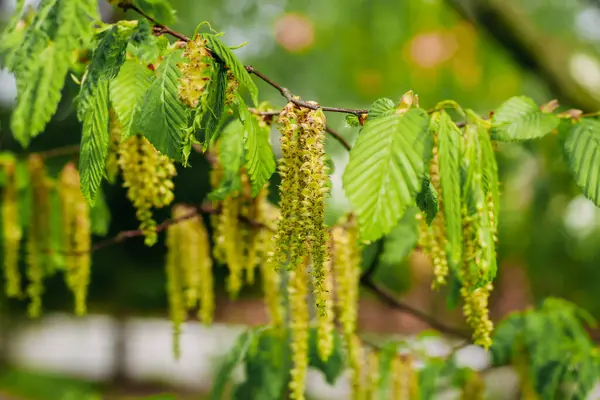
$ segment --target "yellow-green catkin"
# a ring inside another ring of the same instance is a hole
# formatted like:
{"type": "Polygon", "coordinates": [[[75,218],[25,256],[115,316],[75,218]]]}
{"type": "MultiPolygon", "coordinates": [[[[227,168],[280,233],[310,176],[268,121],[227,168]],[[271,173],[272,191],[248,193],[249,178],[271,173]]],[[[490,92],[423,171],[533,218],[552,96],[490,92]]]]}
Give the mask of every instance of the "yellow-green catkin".
{"type": "Polygon", "coordinates": [[[59,191],[63,229],[63,248],[66,254],[65,258],[66,266],[66,284],[72,290],[75,300],[75,314],[80,316],[86,314],[87,310],[86,301],[90,278],[91,256],[91,224],[88,204],[81,192],[79,173],[73,163],[67,163],[61,172],[59,179],[59,191]]]}
{"type": "MultiPolygon", "coordinates": [[[[180,224],[172,224],[167,228],[166,239],[167,253],[165,266],[167,293],[169,309],[169,315],[173,329],[172,350],[175,358],[178,359],[181,353],[180,342],[181,326],[186,319],[187,310],[184,292],[182,275],[180,271],[180,250],[179,245],[185,234],[180,224]]],[[[173,210],[173,216],[175,216],[175,210],[173,210]]]]}
{"type": "Polygon", "coordinates": [[[288,292],[291,315],[290,327],[291,335],[291,344],[293,367],[291,371],[291,377],[289,386],[290,390],[290,398],[297,400],[304,400],[305,382],[308,365],[308,337],[309,333],[308,328],[309,321],[308,294],[308,257],[305,255],[305,260],[289,274],[288,292]]]}
{"type": "Polygon", "coordinates": [[[318,313],[317,318],[318,322],[317,327],[317,345],[319,357],[324,361],[328,360],[333,350],[334,318],[334,306],[332,261],[330,257],[328,257],[325,263],[323,270],[324,275],[323,280],[323,290],[319,294],[320,299],[322,306],[321,312],[318,313]]]}
{"type": "Polygon", "coordinates": [[[5,288],[5,292],[8,297],[21,297],[21,276],[19,270],[19,254],[22,231],[19,219],[19,209],[17,192],[16,171],[16,162],[13,158],[4,160],[1,165],[7,178],[7,182],[2,191],[2,211],[3,246],[4,274],[6,284],[5,288]]]}
{"type": "Polygon", "coordinates": [[[197,217],[193,222],[198,235],[199,267],[199,285],[198,289],[200,293],[198,316],[200,321],[207,325],[212,323],[214,314],[215,306],[214,284],[212,259],[210,253],[210,244],[207,230],[201,218],[197,217]]]}
{"type": "Polygon", "coordinates": [[[241,199],[233,196],[227,196],[221,203],[221,210],[222,238],[218,239],[222,242],[225,261],[229,270],[229,274],[227,278],[227,289],[231,297],[234,298],[238,295],[243,283],[244,261],[244,248],[242,238],[242,228],[239,222],[239,218],[241,206],[241,199]]]}
{"type": "Polygon", "coordinates": [[[206,46],[207,41],[197,34],[194,39],[187,42],[183,55],[188,61],[179,65],[183,76],[180,78],[179,93],[180,97],[185,104],[192,108],[197,108],[201,101],[201,98],[209,92],[206,89],[211,79],[211,72],[214,61],[210,52],[206,46]]]}
{"type": "Polygon", "coordinates": [[[464,301],[463,313],[469,326],[474,330],[473,337],[475,343],[487,349],[492,344],[491,333],[493,329],[493,324],[489,317],[488,299],[493,288],[492,283],[488,283],[480,287],[477,287],[480,276],[482,254],[482,249],[479,247],[477,239],[477,220],[474,216],[470,215],[469,216],[465,206],[463,209],[463,258],[461,267],[459,271],[459,276],[462,285],[460,291],[462,297],[464,301]]]}
{"type": "MultiPolygon", "coordinates": [[[[265,245],[269,245],[265,241],[265,236],[262,232],[266,230],[264,226],[249,226],[247,230],[247,239],[248,247],[246,257],[246,279],[249,284],[253,284],[255,277],[255,269],[257,265],[260,265],[265,258],[265,245]]],[[[258,193],[256,197],[250,200],[250,204],[247,207],[247,215],[244,216],[250,220],[262,224],[266,223],[268,202],[267,198],[268,194],[268,187],[266,184],[258,193]]]]}
{"type": "MultiPolygon", "coordinates": [[[[239,84],[237,80],[229,68],[227,71],[227,82],[225,100],[225,105],[230,105],[235,102],[238,90],[239,84]]],[[[230,110],[232,114],[232,112],[234,111],[230,110]]]]}
{"type": "Polygon", "coordinates": [[[284,317],[282,305],[282,299],[280,294],[281,288],[281,281],[280,272],[271,265],[266,260],[275,249],[275,242],[272,240],[276,222],[279,217],[279,209],[266,201],[265,204],[264,222],[265,226],[260,230],[258,234],[260,245],[256,246],[261,250],[257,254],[261,261],[260,266],[262,285],[265,303],[271,324],[275,327],[282,327],[284,322],[284,317]]]}
{"type": "Polygon", "coordinates": [[[375,351],[369,351],[367,359],[367,372],[365,390],[365,400],[378,400],[379,396],[378,389],[379,391],[380,371],[380,363],[379,354],[375,351]]]}
{"type": "Polygon", "coordinates": [[[418,375],[414,368],[412,356],[406,354],[395,356],[392,362],[392,385],[393,399],[398,400],[409,400],[418,399],[419,393],[418,375]]]}
{"type": "Polygon", "coordinates": [[[483,400],[485,393],[485,385],[483,380],[480,374],[474,371],[471,371],[466,382],[462,387],[460,400],[483,400]]]}
{"type": "Polygon", "coordinates": [[[354,399],[361,399],[363,352],[360,341],[355,334],[357,322],[358,302],[358,288],[360,277],[360,265],[361,257],[360,252],[358,227],[354,215],[350,216],[332,228],[333,256],[333,269],[335,284],[335,290],[339,320],[346,345],[348,354],[354,399]]]}
{"type": "Polygon", "coordinates": [[[107,179],[111,184],[115,182],[119,172],[118,157],[119,149],[122,133],[121,125],[117,115],[112,107],[110,110],[110,122],[109,126],[110,136],[109,147],[106,162],[106,169],[107,179]]]}
{"type": "MultiPolygon", "coordinates": [[[[223,230],[225,226],[223,222],[225,217],[221,209],[221,201],[213,200],[211,205],[214,210],[218,211],[217,213],[211,214],[210,219],[213,235],[213,256],[217,262],[225,264],[226,263],[225,250],[225,236],[223,230]]],[[[209,176],[211,186],[214,188],[218,187],[223,176],[223,167],[216,161],[212,166],[209,176]]]]}
{"type": "Polygon", "coordinates": [[[28,313],[30,317],[35,318],[40,317],[42,305],[41,297],[43,293],[43,281],[46,273],[47,265],[45,264],[46,256],[50,248],[50,244],[49,240],[50,234],[50,183],[47,175],[43,157],[33,154],[28,157],[28,168],[32,190],[33,207],[34,211],[30,214],[29,229],[27,237],[26,253],[27,275],[29,282],[27,289],[27,293],[30,299],[28,307],[28,313]]]}
{"type": "Polygon", "coordinates": [[[327,182],[327,168],[325,162],[325,117],[323,112],[320,108],[316,110],[311,110],[300,120],[301,132],[298,140],[301,157],[300,180],[301,189],[300,208],[300,223],[303,230],[303,237],[309,249],[312,263],[312,271],[313,285],[318,312],[322,314],[326,312],[326,302],[329,296],[326,292],[325,284],[325,265],[329,260],[328,245],[328,233],[324,222],[325,202],[325,196],[328,191],[327,182]]]}
{"type": "Polygon", "coordinates": [[[153,218],[152,208],[161,208],[170,204],[174,198],[173,190],[174,186],[172,179],[176,174],[176,170],[173,161],[168,157],[159,153],[147,139],[140,135],[136,135],[122,142],[119,147],[119,163],[124,181],[123,186],[127,188],[127,196],[133,204],[136,210],[136,215],[140,223],[140,228],[144,233],[146,245],[151,246],[155,244],[157,240],[156,223],[153,218]]]}

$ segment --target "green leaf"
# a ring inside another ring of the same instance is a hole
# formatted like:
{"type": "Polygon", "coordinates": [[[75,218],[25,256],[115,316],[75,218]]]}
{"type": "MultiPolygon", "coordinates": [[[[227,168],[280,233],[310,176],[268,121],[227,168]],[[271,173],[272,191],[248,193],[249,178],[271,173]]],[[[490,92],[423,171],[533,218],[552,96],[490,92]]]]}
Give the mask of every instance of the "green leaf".
{"type": "Polygon", "coordinates": [[[319,355],[318,348],[318,335],[317,330],[314,326],[309,329],[309,346],[308,350],[309,362],[309,366],[323,373],[324,376],[327,383],[331,384],[332,386],[343,373],[345,368],[344,359],[343,343],[338,331],[334,330],[333,333],[333,349],[331,354],[327,361],[323,361],[319,355]]]}
{"type": "Polygon", "coordinates": [[[275,171],[276,165],[274,156],[270,142],[270,128],[268,125],[260,126],[257,118],[249,112],[241,97],[239,99],[239,114],[244,126],[244,142],[246,158],[246,167],[252,183],[252,196],[256,196],[275,171]]]}
{"type": "Polygon", "coordinates": [[[428,178],[422,180],[422,187],[416,198],[416,202],[420,210],[425,214],[426,220],[427,225],[431,225],[432,222],[435,218],[439,210],[439,206],[438,195],[436,190],[428,178]]]}
{"type": "Polygon", "coordinates": [[[244,360],[246,378],[244,382],[236,387],[233,397],[236,400],[251,400],[255,399],[268,400],[281,400],[287,389],[287,383],[289,379],[289,372],[291,368],[291,350],[289,344],[289,338],[285,330],[267,329],[256,339],[256,345],[250,347],[244,360]]]}
{"type": "Polygon", "coordinates": [[[80,92],[77,100],[78,104],[77,109],[78,117],[83,121],[84,116],[93,102],[92,98],[94,97],[96,88],[104,81],[109,81],[118,76],[121,67],[125,61],[125,55],[128,44],[135,27],[128,24],[123,23],[123,25],[117,24],[99,34],[99,41],[97,46],[94,50],[90,64],[81,86],[80,92]]]}
{"type": "Polygon", "coordinates": [[[175,22],[175,12],[168,0],[133,0],[133,4],[139,8],[146,14],[150,16],[159,22],[163,24],[167,25],[171,24],[175,22]]]}
{"type": "Polygon", "coordinates": [[[102,180],[105,175],[105,167],[109,144],[110,137],[109,132],[109,111],[108,80],[103,80],[98,82],[94,89],[94,95],[89,99],[83,119],[83,128],[80,153],[79,166],[82,195],[89,201],[90,206],[94,206],[97,193],[100,188],[102,180]]]}
{"type": "Polygon", "coordinates": [[[195,130],[202,129],[204,138],[203,150],[206,150],[218,133],[224,118],[224,113],[226,97],[227,79],[227,71],[222,63],[216,61],[212,70],[212,75],[207,87],[208,95],[205,101],[201,101],[195,111],[194,119],[192,129],[188,130],[189,135],[193,135],[195,130]]]}
{"type": "Polygon", "coordinates": [[[387,98],[381,98],[373,102],[368,112],[368,119],[370,120],[391,115],[395,111],[396,105],[391,99],[387,98]]]}
{"type": "Polygon", "coordinates": [[[60,2],[61,7],[59,19],[60,28],[59,33],[65,41],[70,41],[69,45],[74,49],[86,47],[92,41],[94,34],[94,21],[99,21],[100,17],[98,10],[98,2],[94,0],[63,1],[60,2]]]}
{"type": "Polygon", "coordinates": [[[350,127],[355,127],[353,128],[359,127],[361,126],[360,121],[357,115],[352,114],[348,114],[345,118],[346,124],[350,127]]]}
{"type": "Polygon", "coordinates": [[[182,52],[180,50],[169,53],[162,62],[157,72],[159,77],[154,80],[146,94],[140,112],[137,116],[134,126],[136,132],[142,132],[158,151],[178,161],[182,160],[182,142],[184,130],[187,126],[188,114],[188,109],[179,98],[179,79],[182,74],[177,65],[182,59],[182,52]]]}
{"type": "Polygon", "coordinates": [[[15,138],[25,147],[29,144],[31,138],[41,133],[56,111],[60,100],[65,77],[69,69],[69,60],[64,57],[65,48],[61,47],[57,44],[51,43],[39,54],[38,63],[36,71],[30,71],[31,75],[25,84],[21,85],[15,109],[12,116],[11,127],[15,138]]]}
{"type": "Polygon", "coordinates": [[[17,0],[14,13],[3,31],[0,35],[0,64],[2,64],[2,58],[10,59],[10,58],[19,47],[22,44],[25,32],[25,28],[19,27],[20,23],[24,23],[26,19],[23,12],[25,8],[25,0],[17,0]]]}
{"type": "Polygon", "coordinates": [[[593,119],[584,118],[578,124],[574,125],[566,138],[564,145],[564,149],[567,162],[578,186],[586,197],[592,201],[596,206],[600,206],[600,122],[593,119]]]}
{"type": "Polygon", "coordinates": [[[449,252],[451,265],[455,268],[459,265],[462,257],[462,228],[461,205],[460,170],[461,156],[460,152],[461,142],[461,132],[451,119],[444,109],[438,114],[436,114],[435,119],[439,118],[439,123],[437,124],[439,169],[442,201],[449,248],[449,252]]]}
{"type": "Polygon", "coordinates": [[[417,210],[416,206],[407,209],[402,219],[391,231],[384,239],[383,248],[383,252],[381,256],[381,262],[396,267],[405,260],[417,244],[419,236],[419,226],[416,218],[417,210]]]}
{"type": "Polygon", "coordinates": [[[549,133],[559,125],[560,119],[554,115],[542,112],[532,99],[524,96],[516,96],[511,98],[501,105],[495,112],[492,121],[492,138],[496,140],[506,141],[523,140],[539,138],[549,133]]]}
{"type": "Polygon", "coordinates": [[[258,90],[250,75],[234,53],[214,34],[202,34],[202,37],[207,40],[207,46],[215,56],[219,58],[231,71],[234,77],[236,78],[240,85],[248,90],[251,96],[254,106],[258,105],[258,90]]]}
{"type": "Polygon", "coordinates": [[[393,393],[391,391],[393,375],[392,374],[392,361],[398,354],[398,343],[392,342],[384,345],[379,352],[379,360],[380,364],[379,369],[379,380],[377,392],[377,399],[390,399],[393,393]]]}
{"type": "Polygon", "coordinates": [[[223,399],[227,385],[235,368],[245,357],[252,343],[264,328],[246,330],[238,337],[226,356],[218,371],[212,386],[210,397],[213,400],[219,400],[223,399]]]}
{"type": "Polygon", "coordinates": [[[244,154],[243,147],[243,136],[244,128],[239,120],[235,120],[228,124],[221,134],[219,145],[219,162],[223,167],[224,171],[224,175],[219,187],[213,190],[209,195],[209,199],[214,200],[223,200],[229,194],[241,189],[241,179],[239,173],[241,166],[242,168],[244,154]]]}
{"type": "Polygon", "coordinates": [[[119,119],[122,130],[121,140],[124,140],[136,133],[133,129],[133,124],[137,116],[140,112],[146,94],[151,85],[154,78],[154,73],[147,67],[134,60],[127,60],[121,68],[117,77],[110,82],[110,95],[112,105],[119,119]]]}
{"type": "Polygon", "coordinates": [[[111,217],[110,210],[108,206],[103,192],[100,190],[97,196],[95,205],[90,209],[91,230],[92,234],[102,236],[106,236],[108,233],[111,221],[111,217]]]}
{"type": "Polygon", "coordinates": [[[395,114],[367,121],[350,154],[350,160],[343,177],[345,192],[357,215],[361,231],[361,235],[364,240],[375,240],[388,233],[396,225],[407,207],[414,204],[414,198],[421,189],[421,185],[432,151],[432,138],[427,128],[429,119],[427,113],[421,109],[412,109],[404,114],[395,114]]]}

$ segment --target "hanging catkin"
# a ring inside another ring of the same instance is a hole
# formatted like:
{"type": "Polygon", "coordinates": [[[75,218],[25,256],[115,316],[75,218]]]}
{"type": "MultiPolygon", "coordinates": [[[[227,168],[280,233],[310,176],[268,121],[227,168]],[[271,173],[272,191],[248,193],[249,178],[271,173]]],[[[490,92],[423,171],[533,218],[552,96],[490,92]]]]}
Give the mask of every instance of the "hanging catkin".
{"type": "Polygon", "coordinates": [[[19,270],[19,254],[22,231],[19,219],[20,212],[19,211],[17,194],[16,161],[13,157],[2,160],[2,166],[7,179],[6,184],[2,191],[2,224],[4,272],[5,282],[6,280],[5,292],[8,297],[21,297],[21,276],[19,270]]]}
{"type": "Polygon", "coordinates": [[[73,292],[75,299],[75,313],[82,316],[87,312],[86,302],[88,285],[90,280],[91,246],[91,227],[88,204],[81,192],[79,173],[73,163],[67,163],[59,176],[59,191],[63,229],[63,248],[65,253],[66,271],[66,284],[73,292]]]}
{"type": "Polygon", "coordinates": [[[291,317],[290,325],[291,337],[291,343],[293,367],[291,371],[290,390],[290,398],[297,400],[304,399],[305,382],[308,365],[308,338],[309,310],[307,302],[308,292],[308,282],[309,278],[308,273],[308,256],[305,256],[304,261],[294,270],[289,272],[290,280],[288,284],[288,289],[291,317]]]}
{"type": "Polygon", "coordinates": [[[43,291],[43,282],[46,272],[47,266],[45,262],[47,259],[46,255],[50,248],[50,182],[47,176],[43,158],[37,154],[33,154],[28,157],[28,169],[30,177],[32,192],[33,208],[35,211],[30,214],[29,229],[27,237],[26,253],[27,275],[29,282],[27,289],[27,293],[30,299],[28,307],[28,313],[30,317],[35,318],[40,316],[42,303],[41,298],[43,291]]]}
{"type": "Polygon", "coordinates": [[[183,76],[180,78],[179,93],[181,100],[191,108],[196,108],[203,103],[208,93],[206,89],[210,82],[214,61],[206,45],[207,41],[197,34],[194,40],[188,41],[185,45],[185,49],[183,55],[188,61],[179,65],[183,76]]]}
{"type": "Polygon", "coordinates": [[[140,223],[140,228],[144,233],[146,245],[151,246],[157,242],[156,224],[152,215],[152,207],[161,208],[170,204],[174,199],[173,190],[174,185],[172,179],[176,174],[176,170],[172,161],[167,156],[160,154],[148,140],[139,134],[121,142],[119,149],[119,163],[124,181],[123,186],[127,188],[127,196],[133,204],[136,210],[136,215],[140,223]]]}

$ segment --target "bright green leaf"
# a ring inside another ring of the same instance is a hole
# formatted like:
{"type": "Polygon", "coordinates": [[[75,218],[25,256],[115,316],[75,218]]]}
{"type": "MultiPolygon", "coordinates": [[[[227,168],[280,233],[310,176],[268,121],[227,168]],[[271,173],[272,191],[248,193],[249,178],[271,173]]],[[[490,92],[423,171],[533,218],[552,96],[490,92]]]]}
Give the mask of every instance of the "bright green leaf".
{"type": "Polygon", "coordinates": [[[368,119],[371,120],[378,118],[387,116],[393,114],[396,108],[395,103],[391,99],[387,98],[381,98],[373,102],[368,112],[368,119]]]}
{"type": "Polygon", "coordinates": [[[584,118],[577,124],[573,126],[566,139],[564,145],[565,154],[568,164],[578,186],[583,192],[586,197],[592,201],[595,205],[600,206],[600,122],[593,119],[584,118]]]}
{"type": "Polygon", "coordinates": [[[421,189],[421,185],[432,151],[432,137],[427,129],[429,120],[428,115],[421,109],[412,109],[404,114],[394,114],[367,121],[350,154],[350,160],[343,177],[345,192],[357,215],[362,238],[366,240],[375,240],[388,233],[399,221],[407,207],[414,204],[414,198],[421,189]]]}
{"type": "Polygon", "coordinates": [[[257,118],[250,113],[246,107],[241,97],[240,102],[239,114],[244,126],[244,143],[246,151],[246,167],[252,182],[252,196],[256,196],[275,171],[276,165],[274,156],[270,142],[270,128],[268,125],[260,126],[257,118]]]}
{"type": "Polygon", "coordinates": [[[233,75],[238,81],[240,85],[248,90],[251,96],[254,105],[258,105],[258,90],[250,75],[234,53],[214,34],[201,34],[207,41],[207,46],[215,56],[217,56],[231,71],[233,75]]]}
{"type": "Polygon", "coordinates": [[[353,128],[359,127],[361,126],[359,118],[356,115],[352,114],[348,114],[345,118],[346,124],[350,127],[355,127],[353,128]]]}
{"type": "Polygon", "coordinates": [[[226,126],[221,135],[218,152],[219,156],[219,163],[223,166],[224,172],[223,178],[218,188],[214,189],[209,195],[209,198],[213,200],[223,200],[229,194],[241,189],[241,181],[239,171],[243,164],[244,151],[243,148],[243,140],[244,128],[239,120],[235,120],[226,126]]]}
{"type": "Polygon", "coordinates": [[[139,113],[146,94],[151,85],[154,78],[154,73],[147,67],[134,60],[127,60],[121,68],[117,77],[110,82],[110,95],[112,105],[119,119],[121,126],[121,140],[124,140],[136,133],[133,129],[133,123],[139,113]]]}
{"type": "Polygon", "coordinates": [[[182,160],[182,142],[184,130],[187,126],[188,110],[179,97],[179,79],[182,75],[176,63],[182,62],[181,51],[174,51],[165,57],[158,70],[158,78],[154,80],[147,92],[141,107],[141,111],[136,116],[134,127],[136,132],[140,132],[162,153],[176,160],[182,160]]]}
{"type": "Polygon", "coordinates": [[[109,143],[109,111],[108,80],[103,80],[98,82],[94,89],[94,94],[90,99],[83,117],[83,128],[79,163],[79,167],[82,193],[92,207],[94,206],[97,193],[100,187],[102,180],[105,175],[105,166],[109,143]]]}
{"type": "Polygon", "coordinates": [[[450,260],[453,267],[458,266],[461,260],[462,254],[462,228],[461,205],[460,170],[460,163],[461,133],[444,109],[439,114],[439,121],[437,125],[439,169],[442,201],[444,209],[444,216],[448,240],[450,260]]]}
{"type": "Polygon", "coordinates": [[[533,100],[524,96],[516,96],[511,98],[501,105],[495,112],[492,121],[492,138],[496,140],[506,141],[523,140],[539,138],[549,133],[559,125],[559,118],[552,114],[543,113],[533,100]]]}

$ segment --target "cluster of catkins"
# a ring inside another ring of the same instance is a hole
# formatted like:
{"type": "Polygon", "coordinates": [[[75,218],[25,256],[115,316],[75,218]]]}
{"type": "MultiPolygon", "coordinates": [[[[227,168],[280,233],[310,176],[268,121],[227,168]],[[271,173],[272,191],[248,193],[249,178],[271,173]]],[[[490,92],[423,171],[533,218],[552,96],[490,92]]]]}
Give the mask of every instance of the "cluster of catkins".
{"type": "MultiPolygon", "coordinates": [[[[491,336],[493,325],[489,317],[488,300],[492,290],[490,272],[495,266],[496,223],[498,210],[497,187],[497,169],[487,130],[483,124],[468,123],[462,132],[461,139],[465,148],[479,151],[473,159],[477,163],[468,165],[471,175],[464,189],[461,214],[462,228],[462,247],[461,256],[456,269],[456,275],[461,284],[460,293],[464,301],[463,312],[467,322],[472,329],[475,343],[487,348],[491,345],[491,336]]],[[[449,255],[446,251],[449,247],[444,210],[442,186],[440,182],[439,141],[439,132],[435,132],[435,139],[429,174],[432,186],[437,191],[439,202],[439,212],[428,227],[423,214],[417,214],[420,224],[420,236],[419,243],[423,252],[431,257],[434,268],[434,278],[433,287],[438,288],[446,283],[449,270],[449,255]]]]}
{"type": "Polygon", "coordinates": [[[0,168],[7,179],[2,189],[1,210],[4,270],[6,285],[5,290],[8,297],[19,298],[23,295],[21,278],[19,268],[19,255],[24,227],[27,238],[25,252],[27,286],[25,293],[30,300],[28,310],[29,317],[40,317],[42,309],[43,280],[59,265],[64,268],[66,284],[75,296],[75,313],[80,316],[86,313],[87,290],[90,278],[91,256],[91,227],[89,206],[80,189],[79,173],[74,164],[67,163],[59,175],[56,185],[47,173],[43,158],[37,154],[31,154],[26,161],[26,172],[30,189],[30,204],[26,204],[35,212],[27,213],[28,219],[22,226],[19,199],[20,201],[17,167],[18,161],[13,156],[0,159],[0,168]],[[60,248],[55,248],[52,238],[50,214],[50,200],[52,191],[56,188],[60,204],[60,248]]]}
{"type": "Polygon", "coordinates": [[[169,157],[160,153],[146,138],[139,134],[123,139],[121,135],[121,126],[115,112],[111,111],[110,127],[111,137],[106,169],[109,180],[114,181],[115,177],[120,169],[123,180],[123,187],[127,188],[127,196],[134,206],[140,226],[145,238],[145,245],[152,246],[157,242],[158,236],[156,230],[156,224],[152,212],[152,208],[162,208],[171,204],[174,198],[173,190],[175,185],[172,180],[176,173],[175,165],[169,157]]]}

